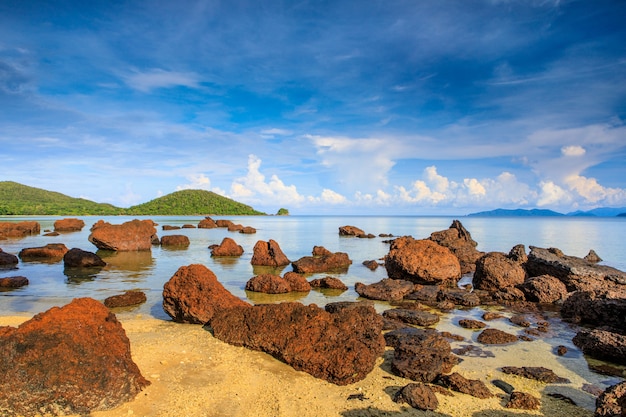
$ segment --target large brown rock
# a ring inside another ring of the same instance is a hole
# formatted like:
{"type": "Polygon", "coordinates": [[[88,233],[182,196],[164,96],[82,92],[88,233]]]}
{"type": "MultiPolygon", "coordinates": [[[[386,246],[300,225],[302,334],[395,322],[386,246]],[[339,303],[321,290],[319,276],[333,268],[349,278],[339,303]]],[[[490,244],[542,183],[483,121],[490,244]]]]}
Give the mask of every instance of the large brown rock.
{"type": "Polygon", "coordinates": [[[481,257],[476,263],[476,269],[473,279],[473,284],[476,289],[490,291],[498,291],[507,288],[514,287],[523,283],[526,277],[526,273],[520,264],[509,258],[506,254],[499,252],[489,252],[481,257]]]}
{"type": "Polygon", "coordinates": [[[626,415],[626,382],[621,382],[606,389],[596,400],[596,409],[593,417],[618,417],[626,415]]]}
{"type": "Polygon", "coordinates": [[[283,252],[277,242],[271,239],[267,242],[261,240],[257,241],[253,249],[253,254],[251,264],[257,266],[269,266],[276,267],[288,265],[290,261],[283,252]]]}
{"type": "Polygon", "coordinates": [[[102,267],[106,265],[106,262],[101,259],[97,254],[77,248],[72,248],[63,256],[64,266],[72,268],[77,267],[83,268],[98,267],[102,267]]]}
{"type": "Polygon", "coordinates": [[[616,289],[626,286],[626,272],[621,271],[611,267],[594,263],[578,257],[565,255],[560,249],[552,248],[547,249],[530,246],[531,251],[528,256],[528,260],[526,264],[526,268],[530,276],[537,276],[547,274],[555,277],[562,281],[570,292],[579,290],[586,291],[601,289],[616,289]]]}
{"type": "Polygon", "coordinates": [[[42,247],[26,248],[22,249],[18,254],[21,260],[49,260],[53,261],[62,259],[67,252],[68,252],[68,248],[64,244],[60,243],[51,243],[53,244],[48,244],[42,247]]]}
{"type": "Polygon", "coordinates": [[[223,287],[213,272],[203,265],[199,264],[194,264],[187,266],[181,266],[164,286],[163,295],[163,307],[166,313],[176,322],[203,324],[210,320],[217,311],[237,306],[250,306],[246,302],[236,297],[223,287]]]}
{"type": "Polygon", "coordinates": [[[475,262],[484,254],[476,249],[477,243],[472,239],[471,235],[458,220],[454,220],[448,229],[441,231],[433,232],[430,237],[431,240],[450,249],[459,260],[462,274],[473,272],[475,269],[475,262]]]}
{"type": "Polygon", "coordinates": [[[85,224],[83,220],[75,218],[67,218],[63,219],[59,219],[54,222],[54,230],[58,232],[68,232],[81,231],[85,224]]]}
{"type": "Polygon", "coordinates": [[[291,286],[287,281],[278,275],[268,274],[262,274],[253,277],[246,282],[245,289],[247,291],[259,292],[269,294],[279,294],[291,292],[291,286]]]}
{"type": "Polygon", "coordinates": [[[382,335],[382,320],[373,307],[356,303],[354,307],[339,309],[337,313],[330,313],[314,305],[305,306],[299,303],[262,304],[250,307],[236,307],[217,311],[208,324],[217,338],[231,344],[265,352],[299,370],[338,385],[350,384],[365,378],[375,365],[377,359],[384,351],[384,339],[382,335]]]}
{"type": "Polygon", "coordinates": [[[525,295],[526,300],[541,303],[553,303],[567,298],[568,292],[566,286],[558,278],[548,275],[544,275],[536,277],[532,277],[528,279],[522,284],[519,287],[525,295]]]}
{"type": "Polygon", "coordinates": [[[622,291],[612,290],[578,291],[571,294],[564,302],[561,307],[561,316],[565,319],[576,323],[608,326],[620,330],[626,334],[626,287],[622,291]]]}
{"type": "Polygon", "coordinates": [[[185,235],[179,235],[173,234],[175,235],[166,235],[162,237],[160,242],[162,247],[177,247],[182,248],[190,246],[190,239],[185,235]]]}
{"type": "Polygon", "coordinates": [[[348,253],[340,252],[333,253],[322,247],[314,247],[312,252],[313,256],[309,256],[303,257],[296,261],[292,262],[292,267],[294,272],[306,274],[307,273],[317,273],[338,271],[347,271],[352,262],[349,258],[348,253]]]}
{"type": "Polygon", "coordinates": [[[407,403],[412,407],[421,410],[436,410],[439,404],[436,395],[431,387],[422,383],[409,383],[397,392],[393,398],[394,402],[401,403],[407,403]]]}
{"type": "Polygon", "coordinates": [[[434,284],[445,283],[451,285],[461,277],[461,267],[458,258],[447,248],[429,240],[416,240],[410,237],[402,237],[396,239],[391,243],[389,252],[385,260],[385,266],[389,277],[424,284],[434,284]]]}
{"type": "Polygon", "coordinates": [[[359,282],[355,283],[355,291],[361,296],[370,299],[388,301],[397,301],[402,300],[405,296],[414,291],[416,285],[411,282],[397,279],[386,278],[376,283],[367,285],[359,282]]]}
{"type": "Polygon", "coordinates": [[[11,269],[15,267],[15,265],[17,265],[19,261],[18,257],[12,254],[5,252],[1,249],[0,250],[0,269],[11,269]]]}
{"type": "Polygon", "coordinates": [[[22,237],[30,235],[35,235],[40,233],[40,224],[35,221],[23,221],[21,222],[0,222],[0,237],[22,237]]]}
{"type": "Polygon", "coordinates": [[[136,219],[119,225],[114,225],[100,220],[92,226],[88,240],[92,243],[99,249],[117,251],[139,251],[150,250],[156,235],[155,223],[151,220],[138,220],[136,219]]]}
{"type": "Polygon", "coordinates": [[[22,276],[13,276],[11,277],[6,277],[0,278],[0,288],[17,288],[28,285],[30,281],[26,277],[22,276]]]}
{"type": "Polygon", "coordinates": [[[241,256],[244,252],[243,247],[235,242],[232,238],[225,237],[219,245],[211,247],[211,256],[219,257],[220,256],[225,256],[229,257],[236,256],[241,256]]]}
{"type": "Polygon", "coordinates": [[[573,339],[573,343],[578,347],[586,354],[594,358],[626,365],[626,335],[600,329],[583,329],[576,334],[573,339]]]}
{"type": "Polygon", "coordinates": [[[483,330],[478,336],[476,340],[480,343],[492,345],[493,344],[506,344],[515,342],[520,339],[516,336],[498,329],[490,329],[492,328],[483,330]]]}
{"type": "Polygon", "coordinates": [[[197,226],[198,228],[205,229],[211,229],[216,228],[218,227],[217,223],[210,217],[206,217],[200,221],[197,226]]]}
{"type": "Polygon", "coordinates": [[[311,285],[306,279],[303,275],[297,273],[292,271],[288,271],[283,275],[283,279],[288,283],[292,292],[307,292],[311,290],[311,285]]]}
{"type": "Polygon", "coordinates": [[[9,327],[0,327],[0,384],[0,414],[7,416],[63,415],[72,414],[88,415],[93,411],[112,409],[134,398],[149,382],[141,374],[137,366],[132,360],[129,341],[121,324],[103,304],[90,298],[80,298],[61,308],[55,307],[34,317],[17,328],[9,327]]]}
{"type": "Polygon", "coordinates": [[[357,227],[348,225],[344,226],[339,227],[339,235],[342,236],[355,236],[357,237],[362,236],[366,236],[365,232],[361,229],[357,227]]]}

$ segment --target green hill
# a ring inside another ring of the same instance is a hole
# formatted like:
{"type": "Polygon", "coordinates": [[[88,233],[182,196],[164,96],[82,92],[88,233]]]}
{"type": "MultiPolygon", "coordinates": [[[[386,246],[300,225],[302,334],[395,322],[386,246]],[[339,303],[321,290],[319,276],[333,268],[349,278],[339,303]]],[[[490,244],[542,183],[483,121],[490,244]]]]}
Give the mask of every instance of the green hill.
{"type": "Polygon", "coordinates": [[[255,210],[249,206],[206,190],[182,190],[164,196],[139,205],[133,206],[126,210],[126,214],[135,215],[263,215],[266,214],[255,210]]]}
{"type": "Polygon", "coordinates": [[[112,215],[123,214],[123,209],[121,209],[109,204],[103,204],[80,198],[74,198],[60,193],[27,186],[11,181],[2,181],[0,184],[0,215],[112,215]]]}

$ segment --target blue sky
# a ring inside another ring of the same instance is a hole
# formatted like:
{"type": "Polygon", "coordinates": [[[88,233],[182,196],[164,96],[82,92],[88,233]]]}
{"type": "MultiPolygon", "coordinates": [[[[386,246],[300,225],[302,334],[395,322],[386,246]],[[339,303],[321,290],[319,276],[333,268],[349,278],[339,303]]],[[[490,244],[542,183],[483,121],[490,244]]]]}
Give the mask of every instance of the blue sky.
{"type": "Polygon", "coordinates": [[[626,1],[513,0],[301,1],[72,1],[0,0],[0,178],[126,208],[181,189],[209,189],[272,214],[284,206],[293,214],[461,214],[497,208],[545,208],[565,212],[626,204],[626,1]]]}

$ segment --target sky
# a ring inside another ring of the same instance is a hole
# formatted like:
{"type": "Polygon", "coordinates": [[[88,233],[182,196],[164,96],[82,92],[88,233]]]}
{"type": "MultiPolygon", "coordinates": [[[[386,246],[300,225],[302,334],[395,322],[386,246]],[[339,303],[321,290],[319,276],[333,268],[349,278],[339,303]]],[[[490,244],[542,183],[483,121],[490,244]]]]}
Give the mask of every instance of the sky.
{"type": "Polygon", "coordinates": [[[328,214],[453,215],[500,208],[539,208],[567,212],[603,207],[626,207],[626,1],[515,0],[227,0],[74,1],[0,0],[0,179],[128,208],[181,189],[201,189],[212,191],[271,214],[284,207],[292,214],[328,214]]]}

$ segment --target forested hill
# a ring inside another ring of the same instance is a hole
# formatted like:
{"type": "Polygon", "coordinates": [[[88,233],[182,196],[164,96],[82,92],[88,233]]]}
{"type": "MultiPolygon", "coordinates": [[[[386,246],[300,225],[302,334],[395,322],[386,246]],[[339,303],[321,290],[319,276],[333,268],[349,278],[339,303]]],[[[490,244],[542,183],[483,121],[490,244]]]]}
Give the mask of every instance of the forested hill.
{"type": "Polygon", "coordinates": [[[181,190],[150,201],[141,205],[133,206],[126,210],[127,214],[136,215],[261,215],[266,214],[255,210],[249,206],[206,190],[181,190]]]}
{"type": "Polygon", "coordinates": [[[249,206],[211,192],[203,190],[185,190],[172,193],[145,203],[127,208],[121,208],[80,198],[75,198],[59,193],[24,185],[10,181],[0,181],[0,215],[73,215],[77,216],[84,215],[227,215],[261,215],[266,214],[255,210],[249,206]]]}

